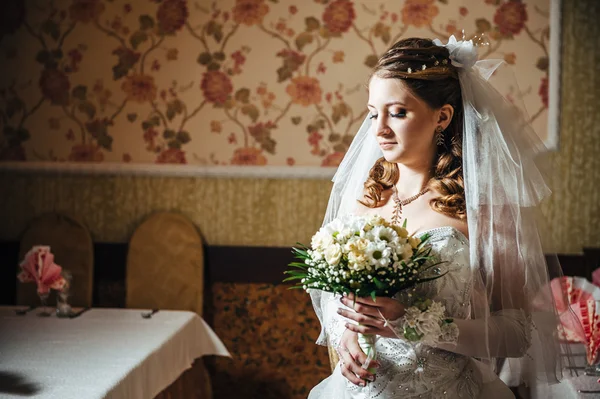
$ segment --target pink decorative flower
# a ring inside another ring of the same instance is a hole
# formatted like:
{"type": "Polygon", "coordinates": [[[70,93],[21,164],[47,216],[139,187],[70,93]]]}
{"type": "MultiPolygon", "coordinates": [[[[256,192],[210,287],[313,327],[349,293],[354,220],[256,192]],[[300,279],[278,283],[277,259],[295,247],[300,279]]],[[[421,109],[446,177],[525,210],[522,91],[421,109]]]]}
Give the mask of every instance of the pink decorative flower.
{"type": "Polygon", "coordinates": [[[207,101],[217,104],[222,104],[226,102],[233,89],[232,83],[227,75],[219,70],[205,72],[201,84],[201,88],[207,101]]]}
{"type": "Polygon", "coordinates": [[[548,82],[548,77],[546,76],[542,78],[540,86],[538,93],[540,96],[543,104],[545,108],[548,108],[549,103],[548,88],[549,87],[548,82]]]}
{"type": "Polygon", "coordinates": [[[187,161],[185,157],[185,152],[180,149],[176,148],[170,148],[161,152],[156,159],[156,163],[163,164],[187,164],[187,161]]]}
{"type": "Polygon", "coordinates": [[[154,78],[149,75],[134,74],[125,78],[121,86],[122,90],[126,93],[128,99],[139,103],[152,102],[156,97],[157,93],[157,89],[154,83],[154,78]]]}
{"type": "Polygon", "coordinates": [[[61,274],[62,268],[54,262],[54,256],[50,251],[50,247],[46,246],[34,246],[26,255],[20,265],[22,272],[18,275],[18,279],[22,282],[35,282],[37,285],[37,290],[39,294],[47,294],[51,289],[60,290],[63,288],[66,282],[61,274]]]}
{"type": "Polygon", "coordinates": [[[156,17],[158,24],[159,32],[165,34],[173,34],[184,26],[189,15],[187,5],[185,0],[164,0],[158,8],[156,17]]]}
{"type": "Polygon", "coordinates": [[[321,166],[326,167],[338,167],[341,162],[345,154],[341,152],[335,152],[331,154],[330,154],[323,159],[321,166]]]}
{"type": "Polygon", "coordinates": [[[313,146],[318,146],[323,137],[318,131],[314,131],[309,134],[308,139],[309,144],[313,146]]]}
{"type": "Polygon", "coordinates": [[[431,25],[434,18],[438,15],[439,11],[433,0],[406,0],[406,1],[402,10],[402,20],[405,25],[412,25],[416,27],[425,27],[431,25]]]}
{"type": "Polygon", "coordinates": [[[322,18],[326,27],[327,27],[330,32],[339,33],[347,32],[350,28],[356,16],[353,4],[350,0],[335,0],[327,6],[323,14],[322,18]]]}
{"type": "Polygon", "coordinates": [[[104,11],[105,7],[101,0],[74,0],[69,8],[69,13],[72,20],[86,24],[91,22],[97,19],[103,11],[104,11]]]}
{"type": "Polygon", "coordinates": [[[319,104],[322,99],[322,91],[318,80],[314,78],[306,76],[300,76],[292,79],[292,82],[287,86],[286,91],[290,96],[293,103],[299,104],[304,106],[308,106],[314,104],[319,104]]]}
{"type": "Polygon", "coordinates": [[[234,21],[239,24],[244,24],[250,26],[262,23],[264,16],[268,13],[269,9],[268,5],[262,0],[236,0],[236,4],[234,7],[232,12],[234,21]]]}
{"type": "Polygon", "coordinates": [[[522,30],[528,18],[525,4],[519,0],[511,0],[504,3],[498,8],[494,17],[494,21],[498,26],[499,31],[504,35],[516,35],[522,30]]]}
{"type": "Polygon", "coordinates": [[[267,165],[267,159],[262,155],[262,151],[259,149],[251,147],[238,148],[240,149],[235,150],[234,155],[231,161],[231,165],[267,165]]]}
{"type": "Polygon", "coordinates": [[[93,144],[78,144],[73,146],[69,155],[68,160],[72,162],[101,162],[104,160],[104,156],[100,149],[97,145],[93,144]]]}
{"type": "Polygon", "coordinates": [[[70,83],[68,78],[62,71],[55,69],[44,69],[39,80],[39,84],[42,94],[54,105],[67,105],[69,102],[69,95],[70,83]]]}

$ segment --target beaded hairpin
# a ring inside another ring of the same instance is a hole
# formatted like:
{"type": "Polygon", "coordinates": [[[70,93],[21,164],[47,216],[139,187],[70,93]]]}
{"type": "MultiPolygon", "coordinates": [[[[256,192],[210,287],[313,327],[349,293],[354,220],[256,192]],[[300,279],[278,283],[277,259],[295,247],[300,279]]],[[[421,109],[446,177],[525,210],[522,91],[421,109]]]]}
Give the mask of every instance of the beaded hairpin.
{"type": "MultiPolygon", "coordinates": [[[[434,63],[434,66],[438,66],[441,64],[445,66],[448,65],[448,59],[443,59],[440,64],[440,61],[436,59],[434,63]]],[[[422,71],[427,69],[427,65],[426,64],[422,64],[421,69],[422,71]]],[[[411,67],[407,68],[407,73],[411,74],[413,71],[411,67]]]]}

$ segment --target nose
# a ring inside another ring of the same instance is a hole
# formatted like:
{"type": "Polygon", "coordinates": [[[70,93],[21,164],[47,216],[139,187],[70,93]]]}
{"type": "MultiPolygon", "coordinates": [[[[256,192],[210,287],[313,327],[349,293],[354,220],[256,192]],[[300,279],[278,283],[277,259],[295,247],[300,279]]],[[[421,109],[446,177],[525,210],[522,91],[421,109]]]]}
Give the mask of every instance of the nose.
{"type": "Polygon", "coordinates": [[[389,136],[391,132],[391,130],[387,124],[387,122],[384,117],[380,117],[373,121],[373,125],[375,130],[376,136],[383,137],[389,136]]]}

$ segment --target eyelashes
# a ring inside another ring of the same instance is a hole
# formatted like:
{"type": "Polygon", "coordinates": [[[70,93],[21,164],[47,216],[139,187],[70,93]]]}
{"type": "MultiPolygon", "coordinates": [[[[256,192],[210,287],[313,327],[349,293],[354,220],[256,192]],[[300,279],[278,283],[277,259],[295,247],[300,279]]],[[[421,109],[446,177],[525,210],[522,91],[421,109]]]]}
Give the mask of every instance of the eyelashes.
{"type": "Polygon", "coordinates": [[[406,110],[399,110],[401,111],[395,114],[394,113],[390,113],[390,116],[396,118],[402,118],[406,116],[406,110]]]}
{"type": "MultiPolygon", "coordinates": [[[[402,118],[406,117],[406,110],[400,110],[400,112],[396,113],[389,113],[390,117],[395,118],[402,118]]],[[[370,113],[369,114],[368,118],[372,120],[373,119],[377,119],[377,117],[378,115],[370,113]]]]}

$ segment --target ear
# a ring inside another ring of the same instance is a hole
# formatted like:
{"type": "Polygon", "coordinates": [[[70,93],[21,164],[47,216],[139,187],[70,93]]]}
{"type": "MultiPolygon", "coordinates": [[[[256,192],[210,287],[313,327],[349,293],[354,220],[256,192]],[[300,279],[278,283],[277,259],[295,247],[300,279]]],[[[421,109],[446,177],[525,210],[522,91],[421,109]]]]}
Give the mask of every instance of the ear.
{"type": "Polygon", "coordinates": [[[447,104],[444,104],[438,111],[438,117],[437,124],[441,126],[445,130],[449,125],[452,120],[454,113],[454,109],[451,105],[447,104]]]}

